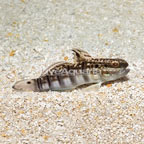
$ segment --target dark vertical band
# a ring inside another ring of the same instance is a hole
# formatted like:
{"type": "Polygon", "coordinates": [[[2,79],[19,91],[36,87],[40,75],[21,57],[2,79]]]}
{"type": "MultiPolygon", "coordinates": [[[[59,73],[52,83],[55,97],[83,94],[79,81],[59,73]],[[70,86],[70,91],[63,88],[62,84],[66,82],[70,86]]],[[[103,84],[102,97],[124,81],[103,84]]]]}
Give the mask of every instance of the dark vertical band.
{"type": "Polygon", "coordinates": [[[36,80],[37,85],[39,91],[40,89],[39,80],[37,79],[36,80]]]}
{"type": "Polygon", "coordinates": [[[38,78],[37,81],[37,85],[40,92],[42,89],[42,85],[41,78],[38,78]]]}
{"type": "Polygon", "coordinates": [[[50,76],[46,75],[46,77],[48,84],[49,88],[51,88],[51,85],[50,76]]]}
{"type": "Polygon", "coordinates": [[[69,75],[70,80],[72,84],[73,85],[77,84],[76,75],[69,75]]]}
{"type": "Polygon", "coordinates": [[[89,82],[89,78],[87,74],[83,74],[83,79],[84,77],[85,82],[89,82]]]}
{"type": "Polygon", "coordinates": [[[59,83],[60,87],[64,87],[65,85],[64,81],[62,80],[66,77],[57,75],[57,79],[59,83]]]}

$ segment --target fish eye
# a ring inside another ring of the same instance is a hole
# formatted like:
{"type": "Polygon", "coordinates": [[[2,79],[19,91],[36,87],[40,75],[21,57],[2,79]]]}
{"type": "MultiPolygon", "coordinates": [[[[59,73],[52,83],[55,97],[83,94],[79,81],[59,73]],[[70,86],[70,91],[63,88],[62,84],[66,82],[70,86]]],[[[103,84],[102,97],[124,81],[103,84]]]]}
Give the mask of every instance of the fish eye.
{"type": "Polygon", "coordinates": [[[119,62],[115,61],[113,62],[112,63],[112,64],[114,67],[118,67],[119,66],[119,62]]]}
{"type": "Polygon", "coordinates": [[[28,80],[27,84],[31,84],[30,80],[29,82],[28,80]]]}

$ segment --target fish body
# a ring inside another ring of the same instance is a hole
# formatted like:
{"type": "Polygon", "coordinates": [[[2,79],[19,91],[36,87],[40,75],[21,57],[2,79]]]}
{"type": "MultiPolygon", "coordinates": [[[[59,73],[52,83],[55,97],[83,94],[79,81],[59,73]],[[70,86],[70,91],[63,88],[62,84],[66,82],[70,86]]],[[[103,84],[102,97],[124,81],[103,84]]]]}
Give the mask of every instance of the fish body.
{"type": "Polygon", "coordinates": [[[17,90],[27,91],[31,91],[40,92],[52,90],[55,91],[60,91],[71,90],[76,88],[85,84],[103,83],[108,81],[112,81],[120,78],[126,76],[129,71],[129,69],[127,69],[128,64],[125,60],[121,59],[97,59],[90,57],[87,52],[75,49],[74,52],[79,54],[75,55],[75,61],[74,63],[64,62],[59,62],[52,65],[42,73],[42,74],[39,78],[28,80],[24,80],[16,82],[13,88],[17,90]]]}

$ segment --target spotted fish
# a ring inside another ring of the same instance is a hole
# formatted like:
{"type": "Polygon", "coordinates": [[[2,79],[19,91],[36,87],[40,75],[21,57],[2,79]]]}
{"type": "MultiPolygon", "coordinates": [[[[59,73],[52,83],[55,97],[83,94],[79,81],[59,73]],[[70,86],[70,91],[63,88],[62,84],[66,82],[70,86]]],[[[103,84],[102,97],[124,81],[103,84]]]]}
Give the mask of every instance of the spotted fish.
{"type": "Polygon", "coordinates": [[[87,84],[94,84],[98,83],[101,84],[110,81],[116,80],[122,77],[126,76],[129,71],[128,67],[128,63],[125,60],[121,59],[105,59],[103,58],[99,59],[91,57],[88,53],[82,50],[78,49],[73,49],[74,55],[74,63],[66,62],[59,62],[55,63],[49,67],[43,72],[39,78],[34,79],[22,80],[15,83],[13,87],[14,89],[24,91],[31,91],[40,92],[52,90],[53,91],[59,91],[72,90],[80,86],[87,84]]]}

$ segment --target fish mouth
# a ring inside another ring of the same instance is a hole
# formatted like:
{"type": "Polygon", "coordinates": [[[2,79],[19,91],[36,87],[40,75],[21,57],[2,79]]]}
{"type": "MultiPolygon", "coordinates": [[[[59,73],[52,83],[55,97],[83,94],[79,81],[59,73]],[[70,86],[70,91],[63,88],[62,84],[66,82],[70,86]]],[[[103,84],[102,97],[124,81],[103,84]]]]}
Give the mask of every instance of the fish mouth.
{"type": "Polygon", "coordinates": [[[130,70],[131,69],[123,68],[119,68],[115,69],[111,68],[109,68],[101,71],[103,72],[101,73],[106,74],[112,75],[115,74],[119,74],[124,72],[128,73],[130,70]]]}
{"type": "Polygon", "coordinates": [[[114,74],[113,73],[113,77],[115,77],[117,79],[121,78],[127,75],[130,70],[131,69],[121,69],[121,70],[117,72],[114,74]]]}
{"type": "Polygon", "coordinates": [[[125,75],[123,76],[127,75],[130,70],[131,69],[122,69],[116,74],[125,75]]]}
{"type": "Polygon", "coordinates": [[[109,81],[113,81],[121,78],[126,76],[130,70],[131,69],[124,69],[124,68],[116,72],[104,74],[103,73],[102,78],[104,82],[109,81]]]}
{"type": "Polygon", "coordinates": [[[120,70],[109,75],[114,76],[116,76],[120,78],[121,77],[123,77],[127,75],[130,70],[131,69],[124,69],[124,68],[120,70]]]}

